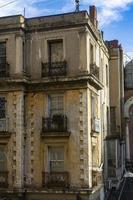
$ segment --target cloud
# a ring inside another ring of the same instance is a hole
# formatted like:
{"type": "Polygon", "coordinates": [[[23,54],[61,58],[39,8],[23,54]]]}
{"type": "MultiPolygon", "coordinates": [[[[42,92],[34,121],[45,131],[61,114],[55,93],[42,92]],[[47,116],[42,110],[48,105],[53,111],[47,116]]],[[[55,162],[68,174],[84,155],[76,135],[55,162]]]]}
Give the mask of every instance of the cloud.
{"type": "Polygon", "coordinates": [[[15,1],[11,0],[0,0],[0,16],[12,15],[19,14],[24,14],[24,7],[25,9],[26,17],[32,17],[36,16],[45,15],[51,14],[51,12],[54,12],[52,8],[52,6],[49,10],[47,7],[48,2],[49,4],[49,0],[13,0],[15,1]],[[39,4],[40,4],[40,7],[36,6],[39,4]],[[42,8],[41,6],[42,4],[42,8]]]}
{"type": "MultiPolygon", "coordinates": [[[[24,12],[24,7],[26,11],[26,17],[30,17],[44,15],[54,14],[66,12],[70,12],[75,10],[74,0],[13,0],[0,0],[0,16],[12,15],[19,14],[23,14],[24,12]],[[8,4],[7,6],[3,7],[1,6],[8,4]],[[7,3],[12,2],[11,5],[7,3]]],[[[81,9],[89,10],[89,5],[95,5],[98,9],[98,17],[101,26],[104,26],[114,21],[118,21],[122,19],[122,14],[125,10],[129,9],[131,4],[133,4],[133,0],[80,0],[80,9],[83,10],[81,9]]]]}
{"type": "Polygon", "coordinates": [[[114,21],[118,21],[122,19],[122,14],[124,11],[129,9],[131,4],[133,4],[133,0],[81,0],[81,4],[84,8],[85,7],[88,5],[95,4],[98,9],[98,15],[99,21],[101,26],[105,26],[105,25],[109,24],[114,21]]]}

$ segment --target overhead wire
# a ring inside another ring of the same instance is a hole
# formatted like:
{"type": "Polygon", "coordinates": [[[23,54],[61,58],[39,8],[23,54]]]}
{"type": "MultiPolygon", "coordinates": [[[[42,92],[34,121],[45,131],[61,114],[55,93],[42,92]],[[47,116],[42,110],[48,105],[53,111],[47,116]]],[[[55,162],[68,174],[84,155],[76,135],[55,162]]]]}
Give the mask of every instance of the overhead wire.
{"type": "Polygon", "coordinates": [[[12,1],[11,1],[1,6],[0,7],[1,8],[2,8],[11,4],[15,2],[16,1],[18,0],[14,0],[12,1]]]}

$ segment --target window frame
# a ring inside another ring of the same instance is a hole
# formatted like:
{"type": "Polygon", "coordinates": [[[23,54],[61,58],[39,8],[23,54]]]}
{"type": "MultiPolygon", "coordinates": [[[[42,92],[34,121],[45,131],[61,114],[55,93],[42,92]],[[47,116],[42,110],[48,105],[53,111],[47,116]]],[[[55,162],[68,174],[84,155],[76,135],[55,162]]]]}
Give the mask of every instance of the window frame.
{"type": "MultiPolygon", "coordinates": [[[[62,51],[63,59],[59,61],[56,62],[60,62],[64,61],[64,42],[63,38],[57,38],[59,39],[55,39],[47,40],[48,54],[48,62],[51,63],[53,62],[51,58],[51,45],[54,44],[62,43],[62,51]]],[[[54,60],[54,62],[55,62],[55,61],[54,60]]]]}
{"type": "MultiPolygon", "coordinates": [[[[5,117],[1,117],[0,115],[0,120],[5,119],[6,119],[7,115],[7,100],[6,96],[2,95],[0,95],[0,99],[3,98],[5,99],[5,115],[4,113],[5,117]]],[[[4,110],[4,109],[3,108],[3,110],[4,110]]]]}
{"type": "Polygon", "coordinates": [[[48,168],[50,172],[62,172],[65,171],[65,147],[63,145],[57,146],[50,145],[49,147],[48,145],[48,168]],[[55,160],[50,158],[51,155],[49,154],[51,153],[50,150],[51,149],[55,150],[53,149],[60,149],[58,148],[62,149],[63,155],[63,159],[58,159],[60,160],[56,159],[55,160]],[[63,169],[61,171],[59,170],[52,170],[51,167],[51,162],[55,162],[62,163],[63,161],[63,169]]]}
{"type": "MultiPolygon", "coordinates": [[[[5,159],[3,159],[2,162],[0,158],[0,166],[1,166],[1,163],[3,163],[4,165],[3,165],[3,169],[0,169],[0,172],[6,172],[7,171],[7,152],[6,152],[6,148],[5,145],[2,145],[0,144],[0,154],[2,152],[5,158],[5,159]]],[[[0,168],[1,168],[1,167],[0,168]]]]}
{"type": "Polygon", "coordinates": [[[90,42],[90,55],[89,53],[90,59],[90,65],[93,65],[94,63],[94,44],[93,46],[92,42],[90,42]]]}
{"type": "MultiPolygon", "coordinates": [[[[65,111],[65,100],[64,93],[54,93],[52,94],[48,94],[48,104],[47,102],[48,108],[48,116],[51,117],[55,114],[52,114],[51,102],[51,98],[53,97],[57,97],[61,96],[63,99],[63,103],[62,101],[63,105],[62,111],[64,112],[61,113],[56,112],[58,113],[56,114],[60,114],[64,115],[65,111]]],[[[56,110],[58,110],[57,108],[56,110]]]]}
{"type": "MultiPolygon", "coordinates": [[[[5,45],[5,48],[4,49],[5,52],[4,52],[5,54],[1,56],[1,54],[0,54],[0,60],[4,58],[4,62],[2,61],[2,67],[0,63],[0,72],[4,70],[6,71],[7,49],[6,49],[6,41],[4,40],[4,41],[0,41],[0,45],[3,44],[5,45]],[[3,67],[4,66],[4,67],[3,67]]],[[[1,63],[1,62],[0,62],[1,63]]]]}

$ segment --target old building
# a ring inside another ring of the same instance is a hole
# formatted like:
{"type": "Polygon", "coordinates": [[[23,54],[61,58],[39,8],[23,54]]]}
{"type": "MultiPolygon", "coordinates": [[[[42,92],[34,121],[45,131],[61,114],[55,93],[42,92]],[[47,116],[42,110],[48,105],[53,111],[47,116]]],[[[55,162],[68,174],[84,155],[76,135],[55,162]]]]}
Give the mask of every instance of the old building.
{"type": "Polygon", "coordinates": [[[106,41],[106,44],[108,48],[109,52],[110,59],[109,60],[109,81],[110,113],[110,118],[109,133],[106,138],[106,149],[105,153],[106,160],[105,167],[106,165],[105,178],[107,180],[106,185],[109,190],[113,187],[118,187],[124,171],[125,167],[125,142],[124,121],[124,72],[123,55],[123,51],[121,46],[118,41],[119,40],[113,40],[111,41],[106,41]]]}
{"type": "Polygon", "coordinates": [[[132,113],[133,107],[133,78],[132,80],[133,74],[133,60],[132,60],[128,62],[125,67],[125,104],[124,108],[125,120],[125,124],[126,140],[126,155],[127,165],[129,165],[132,169],[133,165],[133,149],[132,144],[133,138],[132,134],[133,130],[133,117],[132,113]]]}
{"type": "Polygon", "coordinates": [[[98,195],[103,200],[103,169],[104,155],[103,140],[106,136],[108,131],[109,95],[109,78],[108,51],[105,45],[101,34],[97,27],[96,8],[92,6],[89,14],[85,11],[74,13],[68,13],[59,15],[47,16],[26,19],[20,15],[5,17],[0,18],[0,184],[1,190],[0,195],[4,197],[9,195],[10,197],[31,200],[47,199],[54,200],[66,200],[83,199],[81,200],[96,199],[98,195]]]}

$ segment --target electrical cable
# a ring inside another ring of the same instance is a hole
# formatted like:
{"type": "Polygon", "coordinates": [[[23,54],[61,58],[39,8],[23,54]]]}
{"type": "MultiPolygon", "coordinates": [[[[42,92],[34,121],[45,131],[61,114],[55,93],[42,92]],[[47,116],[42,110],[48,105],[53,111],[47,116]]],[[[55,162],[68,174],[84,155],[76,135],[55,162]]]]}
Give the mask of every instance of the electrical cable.
{"type": "Polygon", "coordinates": [[[1,8],[2,8],[11,4],[15,2],[16,0],[9,2],[1,6],[0,7],[1,8]]]}

